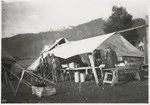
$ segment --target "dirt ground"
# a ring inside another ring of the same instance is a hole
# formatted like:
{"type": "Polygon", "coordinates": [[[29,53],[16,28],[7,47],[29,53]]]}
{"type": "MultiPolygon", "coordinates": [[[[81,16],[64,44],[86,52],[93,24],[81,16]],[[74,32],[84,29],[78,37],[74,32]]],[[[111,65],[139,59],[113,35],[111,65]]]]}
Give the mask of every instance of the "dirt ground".
{"type": "Polygon", "coordinates": [[[132,79],[133,80],[119,81],[119,83],[114,86],[110,86],[110,84],[101,85],[100,87],[97,86],[94,80],[88,81],[85,82],[81,84],[81,91],[79,91],[79,84],[74,82],[73,80],[71,81],[67,81],[58,83],[56,87],[56,94],[52,95],[53,96],[43,97],[39,98],[31,93],[31,88],[28,88],[26,85],[22,84],[21,83],[17,97],[14,96],[9,84],[4,86],[5,85],[2,86],[1,101],[3,103],[148,103],[148,79],[144,79],[143,81],[140,81],[132,79]]]}

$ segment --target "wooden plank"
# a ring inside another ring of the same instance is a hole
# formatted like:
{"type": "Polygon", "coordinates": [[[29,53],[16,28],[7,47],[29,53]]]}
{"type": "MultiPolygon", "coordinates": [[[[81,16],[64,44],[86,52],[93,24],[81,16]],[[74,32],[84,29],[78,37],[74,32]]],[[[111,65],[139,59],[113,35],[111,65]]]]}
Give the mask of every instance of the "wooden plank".
{"type": "Polygon", "coordinates": [[[148,27],[147,23],[146,25],[143,25],[131,28],[119,31],[115,32],[117,33],[121,33],[134,30],[136,29],[148,27]]]}
{"type": "MultiPolygon", "coordinates": [[[[144,64],[148,64],[148,27],[146,27],[146,35],[147,36],[143,37],[144,47],[144,64]]],[[[147,26],[148,24],[148,16],[146,16],[145,19],[147,26]]]]}
{"type": "Polygon", "coordinates": [[[118,82],[118,70],[117,69],[113,71],[113,79],[112,80],[113,84],[112,85],[119,83],[118,82]]]}
{"type": "Polygon", "coordinates": [[[12,90],[12,91],[15,95],[15,89],[12,83],[9,78],[8,76],[8,81],[12,90]]]}
{"type": "Polygon", "coordinates": [[[135,78],[139,80],[140,82],[141,80],[141,78],[139,73],[137,71],[136,74],[135,78]]]}
{"type": "Polygon", "coordinates": [[[15,93],[16,96],[21,82],[23,78],[25,71],[22,71],[22,74],[17,86],[15,93]]]}
{"type": "Polygon", "coordinates": [[[40,76],[35,74],[28,70],[27,70],[16,63],[15,65],[20,68],[22,68],[20,69],[30,74],[43,80],[44,81],[50,82],[51,83],[55,85],[56,85],[54,82],[40,76]]]}
{"type": "Polygon", "coordinates": [[[98,78],[95,67],[94,62],[93,55],[91,54],[89,54],[89,58],[92,68],[92,69],[94,76],[97,86],[99,86],[99,82],[98,78]]]}
{"type": "MultiPolygon", "coordinates": [[[[80,67],[76,68],[69,68],[65,69],[61,69],[59,70],[64,71],[71,70],[69,71],[73,70],[71,71],[77,70],[81,70],[86,69],[84,70],[92,69],[92,67],[80,67]]],[[[94,67],[97,68],[101,68],[99,67],[94,67]]]]}

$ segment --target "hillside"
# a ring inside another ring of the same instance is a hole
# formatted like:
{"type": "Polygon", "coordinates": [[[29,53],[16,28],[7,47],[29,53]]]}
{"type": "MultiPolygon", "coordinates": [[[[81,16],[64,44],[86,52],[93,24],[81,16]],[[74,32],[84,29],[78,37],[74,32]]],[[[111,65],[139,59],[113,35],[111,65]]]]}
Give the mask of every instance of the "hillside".
{"type": "MultiPolygon", "coordinates": [[[[33,34],[34,33],[20,34],[19,34],[10,38],[6,38],[2,39],[2,44],[5,49],[11,54],[15,57],[24,58],[37,58],[44,45],[48,45],[52,44],[55,40],[59,38],[64,37],[69,40],[69,41],[82,39],[91,37],[99,35],[104,34],[103,26],[105,21],[103,19],[99,18],[89,22],[75,26],[70,29],[66,29],[59,31],[50,30],[50,31],[33,34]]],[[[137,45],[142,39],[144,35],[145,36],[146,33],[145,28],[141,28],[143,29],[138,29],[137,31],[139,35],[139,37],[137,41],[137,45]]],[[[145,24],[145,20],[140,18],[136,19],[134,19],[134,23],[133,27],[134,27],[145,24]]]]}
{"type": "Polygon", "coordinates": [[[90,37],[96,36],[102,34],[104,34],[103,27],[103,25],[105,21],[103,19],[99,18],[99,19],[94,20],[87,23],[82,24],[74,27],[71,29],[66,29],[62,31],[53,31],[43,32],[35,34],[31,33],[23,34],[19,34],[10,38],[3,38],[2,41],[2,46],[11,54],[15,57],[24,58],[34,58],[38,57],[40,52],[42,49],[44,45],[48,45],[51,44],[57,39],[61,37],[64,37],[71,41],[72,40],[77,40],[90,37]]]}

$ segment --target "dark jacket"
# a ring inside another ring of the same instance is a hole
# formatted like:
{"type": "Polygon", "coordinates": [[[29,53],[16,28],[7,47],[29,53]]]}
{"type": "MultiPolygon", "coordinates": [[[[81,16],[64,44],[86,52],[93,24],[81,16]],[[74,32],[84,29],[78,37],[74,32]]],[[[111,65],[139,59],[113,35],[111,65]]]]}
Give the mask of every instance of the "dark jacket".
{"type": "Polygon", "coordinates": [[[111,50],[106,52],[106,62],[105,67],[108,68],[114,68],[115,66],[116,63],[117,65],[118,60],[117,56],[115,52],[115,50],[114,52],[111,48],[111,50]]]}

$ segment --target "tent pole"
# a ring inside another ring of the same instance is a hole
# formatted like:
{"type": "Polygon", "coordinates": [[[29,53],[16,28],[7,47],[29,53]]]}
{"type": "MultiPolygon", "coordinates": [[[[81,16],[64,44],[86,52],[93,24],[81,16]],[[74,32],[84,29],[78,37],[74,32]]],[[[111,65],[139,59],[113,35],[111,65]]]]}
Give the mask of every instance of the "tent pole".
{"type": "Polygon", "coordinates": [[[11,87],[13,93],[15,94],[15,89],[12,83],[9,78],[8,76],[8,81],[11,87]]]}
{"type": "Polygon", "coordinates": [[[24,72],[23,70],[19,81],[15,92],[15,97],[17,93],[21,82],[23,78],[25,70],[24,72]]]}
{"type": "Polygon", "coordinates": [[[8,82],[8,77],[6,71],[5,72],[5,79],[6,85],[8,82]]]}
{"type": "Polygon", "coordinates": [[[55,83],[49,80],[35,74],[31,72],[30,72],[16,63],[16,66],[20,68],[24,71],[32,75],[42,79],[55,85],[57,85],[55,83]]]}
{"type": "MultiPolygon", "coordinates": [[[[4,67],[6,71],[9,71],[8,72],[19,80],[19,77],[13,73],[8,70],[7,70],[8,69],[4,67]]],[[[30,84],[24,80],[22,80],[23,83],[29,87],[31,86],[28,86],[33,84],[30,84]]]]}
{"type": "MultiPolygon", "coordinates": [[[[144,47],[144,63],[147,64],[148,64],[148,46],[147,48],[148,44],[148,27],[146,27],[146,35],[147,36],[143,37],[144,47]]],[[[148,25],[148,16],[145,16],[146,25],[148,25]]]]}
{"type": "Polygon", "coordinates": [[[94,63],[93,54],[90,53],[88,56],[89,56],[90,64],[91,62],[92,69],[94,76],[97,86],[99,86],[99,82],[98,78],[95,67],[94,63]]]}

